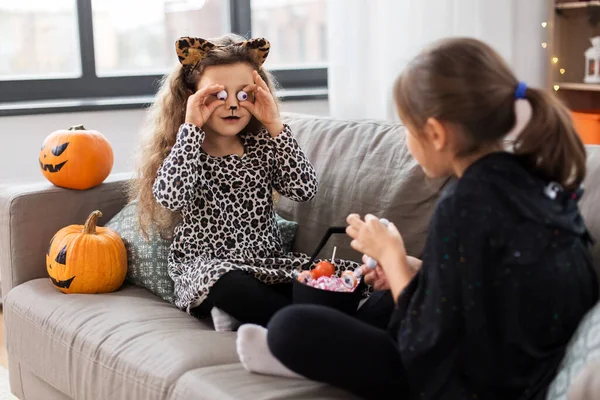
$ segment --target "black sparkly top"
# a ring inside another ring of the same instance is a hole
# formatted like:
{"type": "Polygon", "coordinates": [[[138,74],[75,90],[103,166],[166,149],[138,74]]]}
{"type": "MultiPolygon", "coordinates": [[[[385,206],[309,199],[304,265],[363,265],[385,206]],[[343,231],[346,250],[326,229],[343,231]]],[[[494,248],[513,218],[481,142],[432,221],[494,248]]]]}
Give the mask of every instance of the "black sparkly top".
{"type": "Polygon", "coordinates": [[[410,399],[449,399],[511,400],[543,399],[561,361],[567,344],[582,318],[598,299],[598,285],[588,248],[591,240],[578,209],[581,191],[548,191],[548,183],[533,174],[512,154],[500,152],[487,155],[476,162],[442,195],[432,218],[421,270],[399,297],[397,310],[390,327],[399,347],[410,385],[410,399]]]}

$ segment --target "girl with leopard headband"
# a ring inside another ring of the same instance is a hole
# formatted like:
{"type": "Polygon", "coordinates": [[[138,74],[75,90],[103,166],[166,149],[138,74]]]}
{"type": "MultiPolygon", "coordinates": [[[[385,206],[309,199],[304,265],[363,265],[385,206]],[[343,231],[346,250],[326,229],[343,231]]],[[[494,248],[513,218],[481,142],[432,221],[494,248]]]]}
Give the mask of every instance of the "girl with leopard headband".
{"type": "MultiPolygon", "coordinates": [[[[290,127],[281,121],[271,76],[262,66],[269,53],[270,43],[262,38],[246,40],[233,34],[212,40],[182,36],[176,43],[176,50],[180,63],[164,81],[153,106],[153,128],[141,154],[139,176],[131,188],[131,197],[138,199],[140,224],[145,229],[152,225],[173,238],[168,258],[170,275],[174,282],[176,306],[199,318],[211,313],[217,330],[233,330],[237,322],[265,325],[275,312],[291,303],[291,282],[296,271],[310,259],[306,254],[284,253],[274,212],[273,193],[278,193],[300,203],[314,198],[318,185],[315,170],[292,135],[290,127]]],[[[336,268],[353,269],[359,265],[339,259],[336,268]]]]}

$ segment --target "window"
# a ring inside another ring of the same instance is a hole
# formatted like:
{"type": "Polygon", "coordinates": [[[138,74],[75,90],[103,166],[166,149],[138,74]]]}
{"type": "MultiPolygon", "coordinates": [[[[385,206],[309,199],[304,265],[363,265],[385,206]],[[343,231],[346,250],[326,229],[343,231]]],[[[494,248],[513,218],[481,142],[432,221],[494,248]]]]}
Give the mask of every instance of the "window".
{"type": "Polygon", "coordinates": [[[98,76],[153,74],[160,74],[170,69],[174,60],[174,42],[180,36],[217,37],[228,31],[228,9],[226,2],[217,0],[92,0],[94,36],[94,44],[96,56],[96,69],[98,76]]]}
{"type": "Polygon", "coordinates": [[[319,38],[321,43],[320,48],[321,46],[321,55],[322,59],[326,60],[328,59],[327,42],[328,44],[327,35],[327,28],[325,24],[323,22],[319,28],[319,38]]]}
{"type": "Polygon", "coordinates": [[[265,66],[272,71],[284,90],[325,88],[327,83],[326,51],[321,32],[326,23],[326,0],[36,0],[0,1],[0,103],[52,100],[134,98],[151,99],[157,88],[157,83],[177,61],[174,49],[175,38],[186,35],[210,38],[232,31],[247,37],[265,36],[272,43],[272,51],[265,66]]]}
{"type": "Polygon", "coordinates": [[[270,68],[309,67],[325,67],[327,62],[325,44],[321,39],[321,28],[326,26],[327,14],[326,0],[252,0],[252,27],[254,36],[263,36],[269,39],[276,51],[270,54],[266,65],[270,68]],[[272,31],[262,31],[267,26],[271,27],[272,31]],[[270,33],[274,30],[279,33],[275,36],[270,33]],[[311,46],[305,47],[308,42],[311,46]]]}
{"type": "Polygon", "coordinates": [[[51,2],[45,1],[22,1],[0,2],[0,80],[4,80],[40,78],[75,77],[81,74],[80,60],[77,56],[78,52],[78,28],[76,22],[76,3],[72,0],[56,0],[51,2]]]}
{"type": "Polygon", "coordinates": [[[305,46],[306,34],[304,30],[304,26],[300,26],[298,29],[297,34],[298,44],[297,42],[298,60],[298,64],[302,64],[306,62],[306,51],[305,46]]]}

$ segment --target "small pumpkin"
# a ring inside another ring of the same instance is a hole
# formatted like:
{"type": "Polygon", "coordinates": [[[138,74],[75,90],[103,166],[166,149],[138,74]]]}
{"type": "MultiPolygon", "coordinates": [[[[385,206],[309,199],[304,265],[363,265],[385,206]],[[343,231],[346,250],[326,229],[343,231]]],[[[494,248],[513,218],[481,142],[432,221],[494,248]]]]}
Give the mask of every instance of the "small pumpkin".
{"type": "Polygon", "coordinates": [[[39,163],[42,174],[52,183],[56,186],[73,189],[84,190],[98,185],[106,179],[112,170],[114,159],[113,151],[109,142],[100,132],[93,130],[86,130],[83,125],[75,125],[66,130],[57,130],[48,135],[42,145],[39,155],[39,163]]]}
{"type": "Polygon", "coordinates": [[[105,227],[97,227],[97,219],[103,215],[97,209],[90,214],[84,225],[69,225],[59,230],[51,240],[46,255],[47,272],[54,286],[64,293],[106,293],[115,291],[120,288],[125,279],[127,271],[127,255],[125,245],[116,231],[105,227]]]}

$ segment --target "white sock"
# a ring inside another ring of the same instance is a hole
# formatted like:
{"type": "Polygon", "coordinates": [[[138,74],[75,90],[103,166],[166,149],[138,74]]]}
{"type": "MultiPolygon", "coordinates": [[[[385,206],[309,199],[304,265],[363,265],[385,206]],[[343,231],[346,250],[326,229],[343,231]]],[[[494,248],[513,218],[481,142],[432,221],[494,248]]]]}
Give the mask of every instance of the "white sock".
{"type": "Polygon", "coordinates": [[[215,330],[219,332],[234,331],[240,326],[240,322],[236,319],[230,315],[223,311],[215,307],[211,308],[211,314],[215,330]]]}
{"type": "Polygon", "coordinates": [[[267,340],[267,329],[261,326],[252,324],[244,324],[238,329],[236,342],[238,355],[241,362],[245,369],[251,372],[259,374],[279,376],[291,378],[306,379],[306,378],[290,370],[281,363],[271,352],[268,347],[267,340]]]}

